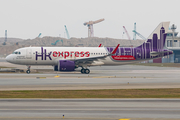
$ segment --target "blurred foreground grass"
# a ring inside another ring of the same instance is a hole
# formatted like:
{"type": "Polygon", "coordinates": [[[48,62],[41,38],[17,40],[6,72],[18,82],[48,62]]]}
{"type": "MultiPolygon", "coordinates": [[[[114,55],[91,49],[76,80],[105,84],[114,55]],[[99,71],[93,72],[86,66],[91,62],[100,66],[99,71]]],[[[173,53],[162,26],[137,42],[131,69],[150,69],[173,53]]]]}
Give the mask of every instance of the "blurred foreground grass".
{"type": "Polygon", "coordinates": [[[180,63],[136,63],[131,65],[138,65],[147,66],[151,66],[164,67],[180,67],[180,63]]]}
{"type": "Polygon", "coordinates": [[[173,89],[121,89],[103,90],[36,90],[30,91],[32,90],[13,91],[0,91],[0,98],[180,98],[180,88],[175,88],[173,89]]]}

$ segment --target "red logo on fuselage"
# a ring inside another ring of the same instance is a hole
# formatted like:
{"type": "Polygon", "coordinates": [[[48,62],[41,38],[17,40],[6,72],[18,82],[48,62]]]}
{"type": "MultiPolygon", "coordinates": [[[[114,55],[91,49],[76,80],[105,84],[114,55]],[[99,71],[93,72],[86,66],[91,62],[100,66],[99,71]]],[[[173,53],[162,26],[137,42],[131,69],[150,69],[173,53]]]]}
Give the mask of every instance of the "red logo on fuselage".
{"type": "Polygon", "coordinates": [[[68,57],[74,57],[72,56],[79,57],[89,57],[90,55],[89,51],[85,52],[81,51],[82,52],[74,51],[76,52],[72,51],[68,52],[69,51],[58,52],[60,51],[54,51],[53,53],[53,57],[60,57],[60,56],[65,58],[66,59],[68,57]],[[74,55],[73,56],[73,54],[74,54],[74,55]]]}
{"type": "Polygon", "coordinates": [[[115,60],[135,60],[134,56],[128,55],[119,55],[117,56],[113,56],[111,57],[115,60]]]}

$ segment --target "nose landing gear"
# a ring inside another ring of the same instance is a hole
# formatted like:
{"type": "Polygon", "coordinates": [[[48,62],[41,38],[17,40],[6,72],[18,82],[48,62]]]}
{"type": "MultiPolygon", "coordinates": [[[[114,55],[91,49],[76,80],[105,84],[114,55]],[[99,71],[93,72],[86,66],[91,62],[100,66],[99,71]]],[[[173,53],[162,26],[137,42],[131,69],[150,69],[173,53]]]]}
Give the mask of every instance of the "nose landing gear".
{"type": "Polygon", "coordinates": [[[28,69],[26,72],[28,74],[30,74],[30,67],[32,66],[28,66],[27,70],[28,69]]]}

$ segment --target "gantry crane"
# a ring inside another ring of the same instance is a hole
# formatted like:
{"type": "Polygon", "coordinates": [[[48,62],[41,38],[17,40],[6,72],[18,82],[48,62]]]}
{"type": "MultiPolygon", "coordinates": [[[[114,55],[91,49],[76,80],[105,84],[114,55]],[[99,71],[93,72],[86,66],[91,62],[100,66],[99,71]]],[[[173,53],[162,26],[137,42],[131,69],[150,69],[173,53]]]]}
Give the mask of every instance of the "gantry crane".
{"type": "Polygon", "coordinates": [[[136,31],[136,23],[134,23],[134,28],[133,32],[134,32],[133,40],[136,40],[136,34],[144,40],[146,40],[146,38],[136,31]]]}
{"type": "Polygon", "coordinates": [[[66,25],[64,25],[66,31],[67,39],[70,39],[69,33],[67,29],[66,25]]]}
{"type": "Polygon", "coordinates": [[[146,40],[146,38],[136,31],[134,30],[132,31],[144,40],[146,40]]]}
{"type": "MultiPolygon", "coordinates": [[[[134,40],[136,40],[136,33],[134,32],[133,39],[134,40]]],[[[135,32],[136,30],[136,23],[134,23],[134,30],[135,32]]]]}
{"type": "Polygon", "coordinates": [[[123,27],[127,36],[129,40],[131,39],[124,25],[123,27]]]}
{"type": "Polygon", "coordinates": [[[100,20],[86,22],[84,23],[85,27],[87,24],[88,30],[88,37],[94,37],[94,35],[93,24],[94,24],[104,21],[104,19],[98,19],[100,20]]]}

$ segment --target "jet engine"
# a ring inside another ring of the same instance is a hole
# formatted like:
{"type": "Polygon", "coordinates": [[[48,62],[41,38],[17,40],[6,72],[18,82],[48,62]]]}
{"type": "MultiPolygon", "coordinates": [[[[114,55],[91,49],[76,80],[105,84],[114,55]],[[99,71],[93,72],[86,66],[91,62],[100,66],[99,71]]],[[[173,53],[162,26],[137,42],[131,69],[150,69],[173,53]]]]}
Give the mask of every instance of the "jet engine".
{"type": "Polygon", "coordinates": [[[74,61],[64,60],[59,60],[58,63],[58,65],[54,66],[54,71],[74,71],[75,67],[75,65],[74,61]]]}

